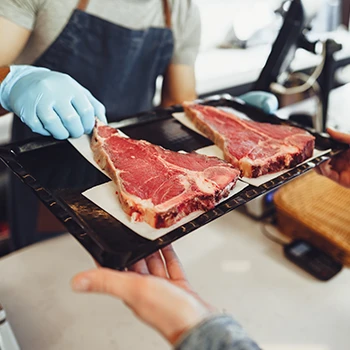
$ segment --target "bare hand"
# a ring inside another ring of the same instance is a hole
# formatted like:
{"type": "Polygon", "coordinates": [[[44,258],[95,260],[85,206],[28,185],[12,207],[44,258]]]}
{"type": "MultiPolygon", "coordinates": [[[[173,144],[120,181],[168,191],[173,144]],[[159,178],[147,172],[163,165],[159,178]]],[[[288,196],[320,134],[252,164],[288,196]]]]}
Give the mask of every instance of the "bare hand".
{"type": "MultiPolygon", "coordinates": [[[[325,161],[315,170],[320,174],[327,177],[343,186],[350,188],[350,149],[344,152],[343,152],[329,160],[325,161]]],[[[340,142],[345,143],[350,145],[350,134],[346,134],[335,131],[331,129],[327,129],[327,131],[333,139],[340,142]]]]}
{"type": "Polygon", "coordinates": [[[180,336],[200,322],[214,310],[211,306],[202,301],[192,289],[187,279],[173,247],[169,246],[137,263],[127,272],[123,272],[102,268],[81,273],[74,277],[72,284],[73,289],[78,292],[94,292],[112,295],[120,299],[142,320],[160,332],[171,344],[175,343],[180,336]]]}

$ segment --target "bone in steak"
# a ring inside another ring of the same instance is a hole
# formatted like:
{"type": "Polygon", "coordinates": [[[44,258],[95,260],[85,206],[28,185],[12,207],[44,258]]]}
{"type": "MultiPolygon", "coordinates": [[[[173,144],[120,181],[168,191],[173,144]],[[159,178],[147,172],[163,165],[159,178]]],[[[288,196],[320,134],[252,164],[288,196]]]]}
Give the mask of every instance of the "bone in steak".
{"type": "Polygon", "coordinates": [[[118,188],[117,193],[123,210],[130,216],[133,221],[145,221],[154,228],[168,227],[194,211],[211,209],[223,198],[228,196],[229,192],[235,185],[240,172],[233,166],[215,157],[209,157],[193,153],[180,153],[171,151],[142,140],[136,140],[124,137],[115,129],[96,121],[91,144],[95,161],[107,172],[118,188]]]}
{"type": "Polygon", "coordinates": [[[284,125],[277,125],[266,123],[260,123],[241,119],[232,114],[210,106],[205,106],[187,102],[183,104],[186,115],[193,121],[194,125],[210,139],[223,151],[225,159],[232,164],[240,168],[243,176],[250,177],[257,177],[272,172],[280,171],[284,169],[293,167],[312,156],[314,147],[314,137],[306,131],[298,128],[284,125]]]}

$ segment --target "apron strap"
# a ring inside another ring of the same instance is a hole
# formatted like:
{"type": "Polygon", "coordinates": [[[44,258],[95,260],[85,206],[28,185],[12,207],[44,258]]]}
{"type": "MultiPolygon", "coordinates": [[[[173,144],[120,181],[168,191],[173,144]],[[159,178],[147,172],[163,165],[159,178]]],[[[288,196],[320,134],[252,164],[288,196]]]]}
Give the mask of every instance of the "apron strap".
{"type": "Polygon", "coordinates": [[[168,1],[169,0],[163,0],[163,8],[165,19],[166,27],[170,29],[171,29],[172,25],[171,16],[171,12],[170,7],[168,1]]]}
{"type": "Polygon", "coordinates": [[[85,12],[87,7],[89,3],[89,0],[79,0],[79,1],[76,8],[79,10],[80,10],[85,12]]]}
{"type": "MultiPolygon", "coordinates": [[[[165,19],[166,27],[170,29],[171,29],[172,25],[171,20],[171,14],[170,7],[168,1],[169,0],[162,0],[163,4],[163,10],[165,19]]],[[[89,0],[79,0],[78,4],[77,5],[77,9],[81,10],[82,11],[86,11],[86,9],[89,3],[89,0]]]]}

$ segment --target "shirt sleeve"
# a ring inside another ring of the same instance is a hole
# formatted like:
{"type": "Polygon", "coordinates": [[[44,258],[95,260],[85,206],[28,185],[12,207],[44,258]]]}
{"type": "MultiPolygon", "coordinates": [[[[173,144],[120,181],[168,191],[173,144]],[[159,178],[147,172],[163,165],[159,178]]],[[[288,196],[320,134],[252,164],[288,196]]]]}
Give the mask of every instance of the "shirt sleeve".
{"type": "Polygon", "coordinates": [[[0,0],[0,16],[5,18],[12,22],[16,23],[20,26],[30,30],[32,30],[34,26],[37,12],[43,0],[0,0]]]}
{"type": "Polygon", "coordinates": [[[206,320],[190,331],[175,345],[175,350],[254,350],[261,350],[257,344],[250,338],[242,328],[234,319],[227,315],[220,315],[218,316],[214,316],[206,320]]]}
{"type": "Polygon", "coordinates": [[[174,24],[173,23],[174,31],[174,38],[175,42],[173,58],[172,59],[172,63],[177,64],[183,64],[193,66],[194,64],[199,50],[201,33],[201,22],[199,9],[193,0],[188,0],[186,1],[175,1],[181,6],[176,13],[176,18],[173,18],[174,24]]]}

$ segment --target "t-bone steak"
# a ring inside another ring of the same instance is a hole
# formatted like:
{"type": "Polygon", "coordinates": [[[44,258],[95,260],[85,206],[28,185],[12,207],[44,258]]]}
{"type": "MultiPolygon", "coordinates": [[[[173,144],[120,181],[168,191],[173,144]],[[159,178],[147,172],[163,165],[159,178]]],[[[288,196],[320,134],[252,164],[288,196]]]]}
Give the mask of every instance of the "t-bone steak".
{"type": "Polygon", "coordinates": [[[171,151],[142,140],[137,140],[124,137],[115,129],[105,125],[97,120],[94,129],[91,144],[95,160],[101,168],[105,170],[117,186],[117,193],[123,210],[130,216],[132,221],[144,221],[155,228],[169,227],[192,212],[199,210],[210,210],[223,198],[228,196],[229,192],[235,185],[240,171],[230,164],[215,157],[209,157],[193,153],[180,153],[171,151]]]}
{"type": "Polygon", "coordinates": [[[233,114],[214,107],[185,102],[183,105],[186,115],[191,119],[196,127],[219,147],[223,151],[225,160],[240,168],[243,176],[250,177],[257,177],[268,173],[280,171],[284,169],[293,167],[312,156],[314,147],[314,137],[306,131],[295,127],[284,125],[277,125],[266,123],[260,123],[248,120],[241,119],[233,114]]]}

